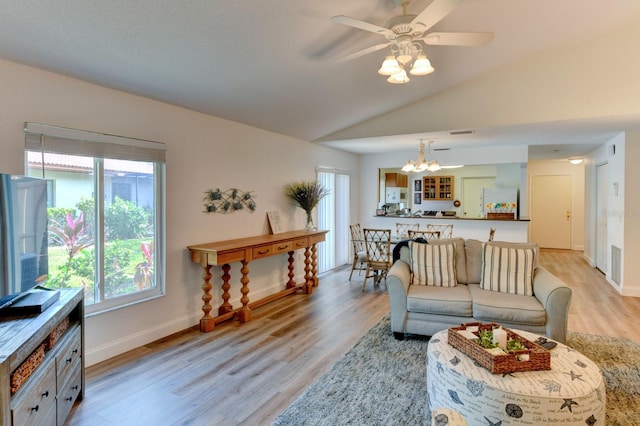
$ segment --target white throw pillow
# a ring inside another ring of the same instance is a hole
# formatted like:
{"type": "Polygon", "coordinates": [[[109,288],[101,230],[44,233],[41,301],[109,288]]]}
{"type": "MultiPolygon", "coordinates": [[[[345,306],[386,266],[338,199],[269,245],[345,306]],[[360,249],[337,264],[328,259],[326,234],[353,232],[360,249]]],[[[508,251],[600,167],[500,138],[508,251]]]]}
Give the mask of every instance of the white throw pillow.
{"type": "Polygon", "coordinates": [[[456,247],[455,243],[447,244],[428,244],[411,241],[408,243],[411,259],[412,283],[416,285],[424,285],[444,287],[455,287],[457,284],[455,272],[455,259],[456,247]]]}
{"type": "Polygon", "coordinates": [[[533,296],[533,275],[536,259],[536,250],[530,247],[526,248],[502,247],[490,244],[486,244],[483,253],[483,268],[480,285],[482,289],[507,293],[530,296],[533,296]]]}

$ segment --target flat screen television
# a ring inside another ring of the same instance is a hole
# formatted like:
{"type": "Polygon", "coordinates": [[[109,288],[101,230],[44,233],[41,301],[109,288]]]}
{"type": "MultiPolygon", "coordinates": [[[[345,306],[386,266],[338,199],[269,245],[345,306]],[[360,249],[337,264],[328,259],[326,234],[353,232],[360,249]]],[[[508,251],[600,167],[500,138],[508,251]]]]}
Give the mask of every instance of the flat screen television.
{"type": "Polygon", "coordinates": [[[13,304],[18,304],[21,299],[30,294],[31,290],[40,284],[46,279],[48,272],[48,227],[47,204],[47,184],[46,180],[36,178],[0,173],[0,311],[8,310],[13,304]]]}

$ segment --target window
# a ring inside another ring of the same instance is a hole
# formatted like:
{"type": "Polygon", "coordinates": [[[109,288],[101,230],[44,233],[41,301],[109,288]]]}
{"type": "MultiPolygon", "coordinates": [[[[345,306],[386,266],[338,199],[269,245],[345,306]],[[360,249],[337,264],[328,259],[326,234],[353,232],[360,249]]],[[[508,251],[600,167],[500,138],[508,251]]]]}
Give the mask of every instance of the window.
{"type": "Polygon", "coordinates": [[[25,125],[25,143],[26,169],[29,176],[42,177],[50,181],[55,193],[50,195],[53,205],[49,205],[49,275],[45,285],[51,288],[84,286],[86,313],[102,311],[164,295],[164,179],[165,153],[164,144],[32,123],[25,125]]]}
{"type": "Polygon", "coordinates": [[[350,262],[349,251],[349,243],[350,191],[350,177],[347,172],[330,169],[318,169],[317,180],[330,191],[329,195],[321,200],[318,206],[318,223],[319,229],[328,230],[325,242],[318,246],[318,271],[322,273],[350,262]]]}

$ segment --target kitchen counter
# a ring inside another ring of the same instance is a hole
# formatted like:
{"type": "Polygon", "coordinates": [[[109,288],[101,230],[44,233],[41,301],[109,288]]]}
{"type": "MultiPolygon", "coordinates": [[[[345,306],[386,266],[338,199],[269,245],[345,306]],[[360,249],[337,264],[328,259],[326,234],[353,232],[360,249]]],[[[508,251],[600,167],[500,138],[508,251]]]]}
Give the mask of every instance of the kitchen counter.
{"type": "Polygon", "coordinates": [[[377,215],[373,217],[380,218],[409,219],[422,219],[445,220],[458,220],[471,221],[512,222],[528,222],[531,220],[527,218],[521,218],[513,220],[496,219],[478,218],[468,218],[453,216],[437,216],[433,215],[421,216],[397,215],[377,215]]]}
{"type": "Polygon", "coordinates": [[[522,242],[528,242],[529,226],[530,218],[522,218],[514,220],[506,220],[479,218],[468,218],[453,216],[430,216],[385,215],[387,216],[374,216],[365,223],[360,224],[363,228],[390,229],[395,235],[396,229],[395,223],[412,224],[419,223],[419,229],[426,230],[428,224],[440,225],[445,224],[453,224],[453,236],[468,239],[476,239],[482,241],[487,241],[492,228],[495,229],[495,241],[522,242]]]}

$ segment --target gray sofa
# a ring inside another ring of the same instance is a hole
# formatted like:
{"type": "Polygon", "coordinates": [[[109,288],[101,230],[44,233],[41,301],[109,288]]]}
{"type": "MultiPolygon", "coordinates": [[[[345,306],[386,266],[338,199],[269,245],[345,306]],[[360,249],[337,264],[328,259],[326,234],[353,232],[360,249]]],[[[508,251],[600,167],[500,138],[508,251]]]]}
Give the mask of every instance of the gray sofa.
{"type": "Polygon", "coordinates": [[[412,285],[411,257],[409,247],[401,247],[399,259],[394,263],[387,276],[387,284],[391,310],[391,328],[396,339],[403,339],[406,333],[430,336],[439,331],[468,322],[496,322],[506,327],[525,330],[546,336],[558,342],[566,343],[568,312],[572,293],[570,288],[562,281],[543,267],[535,265],[533,276],[533,296],[520,295],[482,289],[480,285],[483,268],[483,256],[484,244],[488,244],[500,247],[534,247],[537,254],[537,245],[529,243],[509,243],[495,242],[485,243],[475,240],[465,240],[460,237],[448,240],[432,240],[429,244],[444,244],[455,243],[455,274],[458,285],[451,287],[440,287],[429,285],[412,285]]]}

